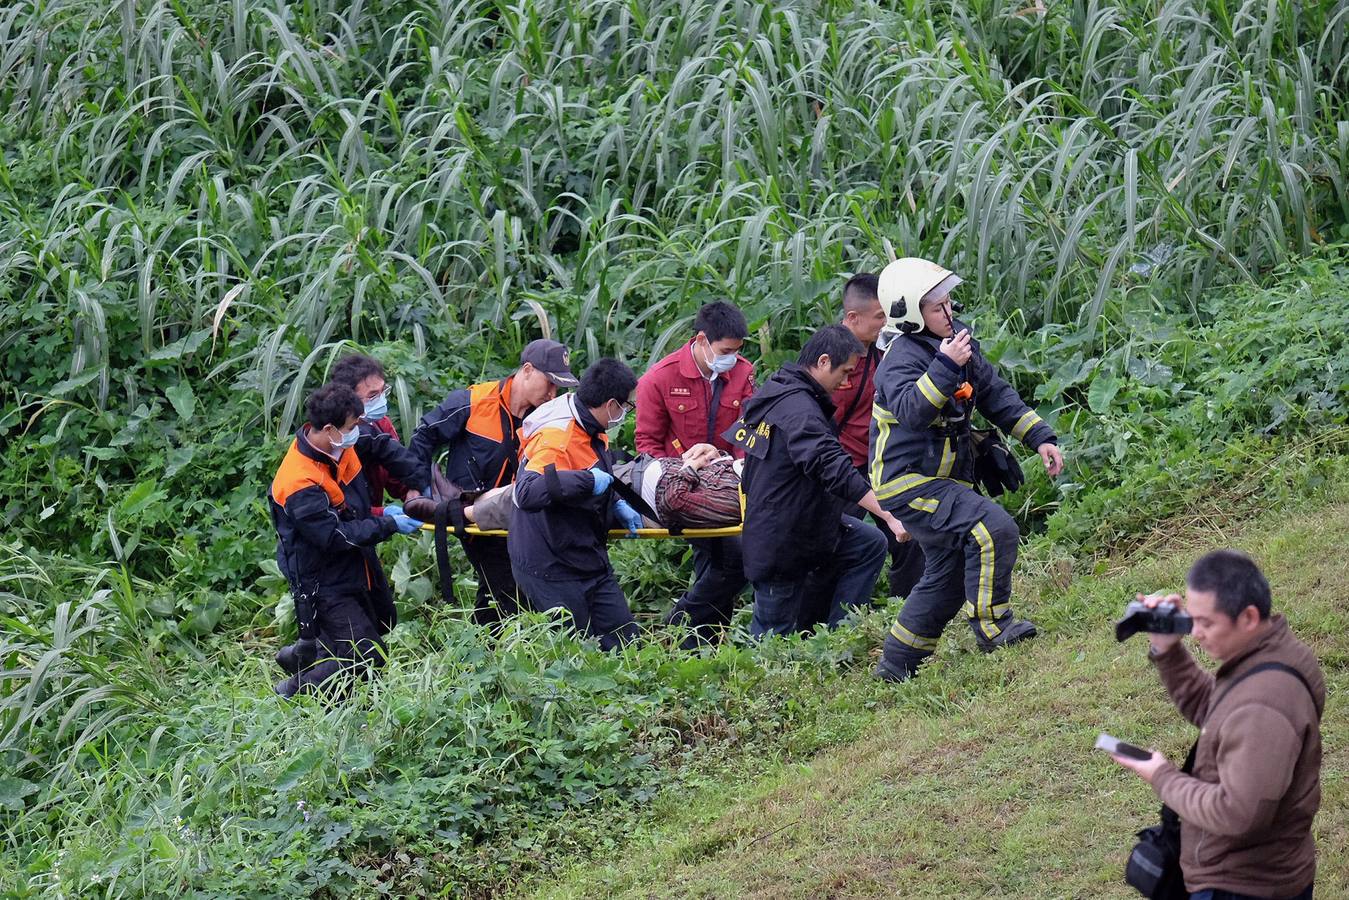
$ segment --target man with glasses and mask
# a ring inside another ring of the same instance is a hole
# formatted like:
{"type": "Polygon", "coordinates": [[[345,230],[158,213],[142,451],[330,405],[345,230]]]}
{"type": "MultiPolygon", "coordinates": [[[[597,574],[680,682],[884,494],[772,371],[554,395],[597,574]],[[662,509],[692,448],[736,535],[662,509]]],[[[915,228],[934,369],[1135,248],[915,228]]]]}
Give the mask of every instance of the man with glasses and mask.
{"type": "MultiPolygon", "coordinates": [[[[373,438],[383,435],[387,439],[397,442],[401,440],[388,412],[388,399],[390,390],[382,364],[371,357],[359,354],[351,354],[339,359],[330,372],[330,382],[349,386],[363,404],[360,429],[373,438]]],[[[421,496],[419,490],[406,486],[389,474],[387,470],[372,459],[362,459],[362,465],[370,496],[373,515],[381,515],[386,494],[396,502],[390,507],[396,512],[403,512],[399,503],[421,496]]]]}
{"type": "MultiPolygon", "coordinates": [[[[651,367],[638,381],[635,441],[637,452],[664,458],[680,457],[691,446],[707,443],[740,459],[745,453],[722,436],[740,416],[743,404],[754,392],[753,365],[738,354],[749,332],[744,314],[731,303],[719,301],[704,305],[694,317],[692,339],[651,367]]],[[[688,645],[716,633],[730,620],[736,599],[746,586],[739,537],[690,539],[694,562],[694,582],[666,617],[666,622],[683,622],[692,629],[688,645]]]]}
{"type": "Polygon", "coordinates": [[[277,662],[290,676],[275,687],[284,698],[325,687],[338,675],[362,675],[382,665],[386,648],[381,638],[396,624],[396,607],[375,549],[377,544],[396,533],[414,534],[422,523],[386,507],[384,516],[372,515],[370,495],[361,460],[369,458],[403,481],[416,484],[428,480],[426,465],[385,435],[373,436],[358,427],[365,406],[346,384],[327,384],[306,399],[307,420],[296,435],[269,488],[270,509],[278,537],[277,561],[292,590],[300,641],[276,653],[277,662]]]}
{"type": "Polygon", "coordinates": [[[571,614],[576,630],[589,637],[596,637],[603,649],[611,649],[634,638],[638,629],[610,563],[606,542],[611,521],[617,521],[634,537],[643,523],[640,514],[620,498],[613,488],[613,458],[609,448],[609,431],[619,428],[632,408],[638,379],[629,367],[609,357],[594,363],[582,376],[577,390],[545,403],[525,419],[521,434],[523,446],[514,492],[515,509],[511,515],[509,550],[514,576],[535,609],[542,611],[563,607],[571,614]]]}
{"type": "MultiPolygon", "coordinates": [[[[440,448],[447,448],[443,472],[449,481],[472,496],[515,481],[521,443],[520,429],[524,418],[557,396],[558,389],[575,387],[578,382],[570,370],[568,349],[554,340],[538,339],[523,348],[520,367],[509,376],[451,392],[437,408],[424,415],[409,445],[411,452],[431,465],[440,448]]],[[[489,536],[462,536],[461,542],[479,580],[473,617],[478,624],[490,624],[516,612],[522,602],[511,567],[506,538],[489,536]]]]}

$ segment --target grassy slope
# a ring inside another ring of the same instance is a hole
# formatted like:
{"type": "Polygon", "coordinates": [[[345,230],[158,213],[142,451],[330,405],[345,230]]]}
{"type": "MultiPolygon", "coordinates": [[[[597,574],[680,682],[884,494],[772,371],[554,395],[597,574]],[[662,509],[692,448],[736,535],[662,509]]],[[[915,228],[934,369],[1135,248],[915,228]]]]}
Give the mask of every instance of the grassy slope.
{"type": "Polygon", "coordinates": [[[990,658],[977,655],[968,636],[950,631],[937,661],[919,680],[897,689],[896,706],[881,712],[859,741],[818,755],[809,765],[790,765],[755,783],[711,785],[683,802],[666,802],[654,823],[634,837],[623,860],[577,868],[564,881],[541,889],[540,896],[906,896],[1136,897],[1120,880],[1121,862],[1134,830],[1155,820],[1157,802],[1149,789],[1090,748],[1099,729],[1162,749],[1179,761],[1193,733],[1174,714],[1143,656],[1142,640],[1117,645],[1107,625],[1123,599],[1137,589],[1177,585],[1196,548],[1231,542],[1258,555],[1274,586],[1277,605],[1321,658],[1330,690],[1323,731],[1326,748],[1322,808],[1316,824],[1320,854],[1318,896],[1349,896],[1349,717],[1341,697],[1349,681],[1349,616],[1341,600],[1349,571],[1340,536],[1349,528],[1349,509],[1340,490],[1339,503],[1290,517],[1272,514],[1233,533],[1231,527],[1203,521],[1186,530],[1172,555],[1081,579],[1059,592],[1047,578],[1038,597],[1032,584],[1025,604],[1051,632],[1030,646],[990,658]]]}

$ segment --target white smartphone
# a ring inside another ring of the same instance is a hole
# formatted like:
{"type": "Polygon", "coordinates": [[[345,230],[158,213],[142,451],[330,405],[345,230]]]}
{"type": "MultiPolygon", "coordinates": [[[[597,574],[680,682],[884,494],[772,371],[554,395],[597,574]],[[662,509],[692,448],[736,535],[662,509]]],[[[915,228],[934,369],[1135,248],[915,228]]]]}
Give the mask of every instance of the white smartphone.
{"type": "Polygon", "coordinates": [[[1108,753],[1115,754],[1139,760],[1149,760],[1152,755],[1150,751],[1120,740],[1105,733],[1100,733],[1094,747],[1108,753]]]}

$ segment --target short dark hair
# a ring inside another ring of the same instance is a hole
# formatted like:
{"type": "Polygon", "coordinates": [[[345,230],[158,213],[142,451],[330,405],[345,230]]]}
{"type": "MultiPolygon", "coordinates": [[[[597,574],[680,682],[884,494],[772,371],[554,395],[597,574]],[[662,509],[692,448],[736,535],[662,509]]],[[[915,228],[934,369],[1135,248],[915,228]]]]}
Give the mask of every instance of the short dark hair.
{"type": "Polygon", "coordinates": [[[352,387],[334,382],[329,382],[310,394],[306,401],[307,422],[315,429],[320,429],[332,424],[340,429],[352,418],[359,418],[363,413],[364,407],[357,397],[352,387]]]}
{"type": "Polygon", "coordinates": [[[843,298],[843,307],[845,311],[862,311],[874,303],[879,303],[878,286],[879,280],[877,275],[869,273],[858,273],[848,280],[844,287],[843,298]]]}
{"type": "Polygon", "coordinates": [[[843,325],[835,324],[818,329],[808,340],[798,356],[798,365],[812,368],[821,355],[828,355],[831,361],[831,371],[835,370],[855,356],[860,356],[865,350],[860,341],[843,325]]]}
{"type": "Polygon", "coordinates": [[[701,307],[695,316],[693,325],[695,333],[702,332],[710,343],[728,338],[744,340],[748,335],[748,325],[743,313],[737,306],[725,301],[714,301],[701,307]]]}
{"type": "Polygon", "coordinates": [[[1224,549],[1206,553],[1194,563],[1187,574],[1186,583],[1191,590],[1215,593],[1217,608],[1234,620],[1248,606],[1254,606],[1262,620],[1267,619],[1271,612],[1271,591],[1267,580],[1253,559],[1240,551],[1224,549]]]}
{"type": "Polygon", "coordinates": [[[369,356],[358,354],[351,354],[340,359],[333,367],[330,374],[330,379],[332,383],[344,384],[354,389],[368,377],[377,376],[381,379],[385,379],[385,371],[381,363],[369,356]]]}
{"type": "Polygon", "coordinates": [[[580,378],[576,392],[578,400],[587,408],[598,408],[612,399],[626,404],[636,387],[638,379],[632,369],[625,364],[613,358],[602,358],[587,368],[580,378]]]}

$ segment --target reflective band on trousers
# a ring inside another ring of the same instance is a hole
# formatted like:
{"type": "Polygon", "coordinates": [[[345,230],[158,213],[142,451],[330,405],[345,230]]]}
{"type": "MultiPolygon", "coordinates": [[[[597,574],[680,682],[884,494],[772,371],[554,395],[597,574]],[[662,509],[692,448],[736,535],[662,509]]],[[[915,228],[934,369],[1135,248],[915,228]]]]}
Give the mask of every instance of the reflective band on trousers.
{"type": "Polygon", "coordinates": [[[893,637],[900,642],[919,650],[936,651],[938,641],[937,637],[925,637],[914,634],[897,621],[892,626],[890,632],[893,637]]]}
{"type": "Polygon", "coordinates": [[[991,639],[996,638],[1002,630],[994,623],[992,598],[995,561],[995,544],[984,522],[979,521],[970,532],[980,548],[980,570],[977,594],[975,600],[975,610],[980,629],[984,636],[991,639]]]}

